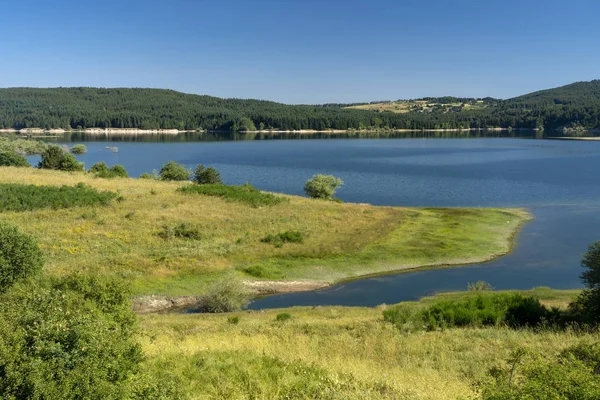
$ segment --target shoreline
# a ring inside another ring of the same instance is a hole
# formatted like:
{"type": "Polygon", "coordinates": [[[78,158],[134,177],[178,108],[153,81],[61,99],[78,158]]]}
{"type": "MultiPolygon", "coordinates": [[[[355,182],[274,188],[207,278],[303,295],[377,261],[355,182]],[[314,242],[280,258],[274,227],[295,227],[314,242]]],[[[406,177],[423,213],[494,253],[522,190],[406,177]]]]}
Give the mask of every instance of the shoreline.
{"type": "MultiPolygon", "coordinates": [[[[516,245],[516,239],[525,224],[535,219],[534,215],[523,209],[523,217],[519,223],[505,240],[506,248],[505,250],[472,259],[465,258],[441,263],[424,264],[416,266],[398,266],[378,272],[340,279],[332,282],[326,282],[311,280],[244,280],[244,284],[253,292],[253,297],[263,297],[288,293],[294,293],[325,289],[342,283],[366,279],[380,276],[393,275],[420,270],[428,270],[452,268],[490,262],[513,252],[516,245]]],[[[178,296],[156,295],[135,296],[132,300],[132,309],[138,314],[148,314],[192,310],[201,306],[202,296],[178,296]]]]}
{"type": "MultiPolygon", "coordinates": [[[[4,128],[0,130],[0,134],[46,135],[58,135],[70,133],[80,133],[92,135],[109,135],[113,134],[144,135],[164,134],[171,135],[175,135],[194,132],[207,133],[232,132],[230,131],[208,130],[189,130],[167,129],[150,129],[128,128],[96,128],[74,129],[69,130],[60,128],[45,129],[41,128],[26,128],[20,129],[4,128]]],[[[337,129],[315,130],[308,129],[294,130],[279,130],[275,129],[269,130],[257,130],[239,131],[234,133],[247,134],[279,134],[283,133],[294,134],[327,134],[372,133],[382,133],[380,132],[395,133],[430,132],[477,132],[492,131],[496,132],[529,131],[539,131],[538,129],[522,128],[510,128],[493,127],[489,128],[460,128],[438,129],[365,129],[361,130],[357,129],[337,129]]]]}

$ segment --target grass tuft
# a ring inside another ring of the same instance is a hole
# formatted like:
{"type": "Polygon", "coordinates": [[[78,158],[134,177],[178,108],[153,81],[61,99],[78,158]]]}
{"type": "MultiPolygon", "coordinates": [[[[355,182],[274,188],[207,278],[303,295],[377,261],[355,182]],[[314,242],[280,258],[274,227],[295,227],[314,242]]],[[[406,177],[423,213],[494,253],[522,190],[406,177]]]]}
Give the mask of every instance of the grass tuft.
{"type": "Polygon", "coordinates": [[[56,209],[61,209],[74,207],[108,205],[112,199],[116,197],[116,194],[112,192],[100,192],[81,183],[74,186],[45,186],[14,184],[0,184],[0,211],[28,211],[47,208],[56,209]]]}
{"type": "Polygon", "coordinates": [[[204,184],[202,185],[187,185],[178,189],[178,191],[187,194],[198,194],[202,195],[220,197],[228,201],[233,201],[245,203],[254,208],[277,205],[286,202],[290,202],[286,198],[261,191],[248,184],[237,186],[231,186],[219,184],[204,184]]]}

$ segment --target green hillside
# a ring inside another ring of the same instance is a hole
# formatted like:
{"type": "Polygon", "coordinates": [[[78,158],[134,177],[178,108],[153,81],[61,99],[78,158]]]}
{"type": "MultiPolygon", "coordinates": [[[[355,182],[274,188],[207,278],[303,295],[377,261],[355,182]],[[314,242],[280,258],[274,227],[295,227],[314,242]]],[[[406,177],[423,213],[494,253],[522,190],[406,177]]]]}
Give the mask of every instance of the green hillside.
{"type": "Polygon", "coordinates": [[[588,82],[579,82],[554,89],[544,90],[507,100],[445,97],[354,105],[333,104],[323,105],[288,105],[268,101],[218,98],[209,96],[186,94],[170,90],[130,88],[10,88],[0,89],[0,128],[63,128],[67,129],[88,128],[122,128],[237,131],[264,129],[287,130],[410,129],[525,128],[563,129],[600,128],[600,79],[588,82]]]}

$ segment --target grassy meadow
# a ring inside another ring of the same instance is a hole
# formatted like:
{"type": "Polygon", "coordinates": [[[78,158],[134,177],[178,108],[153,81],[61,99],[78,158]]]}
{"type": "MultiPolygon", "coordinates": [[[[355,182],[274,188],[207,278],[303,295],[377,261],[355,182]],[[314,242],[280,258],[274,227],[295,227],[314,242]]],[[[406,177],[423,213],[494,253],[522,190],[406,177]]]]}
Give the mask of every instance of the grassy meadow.
{"type": "MultiPolygon", "coordinates": [[[[373,308],[335,307],[302,307],[254,312],[249,311],[225,314],[159,314],[139,316],[143,334],[141,339],[146,359],[144,368],[152,373],[176,378],[184,393],[193,399],[301,398],[360,399],[411,399],[450,400],[475,398],[474,382],[483,378],[491,367],[504,364],[514,350],[521,348],[551,356],[569,346],[594,339],[598,335],[570,331],[548,330],[536,331],[525,329],[517,330],[501,327],[448,329],[436,331],[401,332],[383,320],[382,313],[386,306],[373,308]]],[[[561,291],[539,288],[518,293],[537,297],[548,306],[563,307],[577,295],[578,291],[561,291]]],[[[413,303],[403,303],[410,307],[422,308],[441,300],[460,300],[476,292],[442,294],[413,303]]]]}
{"type": "Polygon", "coordinates": [[[109,191],[117,194],[109,206],[93,205],[59,209],[45,208],[28,211],[3,211],[0,217],[13,222],[37,237],[47,256],[46,273],[61,274],[76,271],[116,274],[132,281],[136,294],[161,294],[176,295],[197,294],[225,273],[232,271],[247,280],[264,282],[279,281],[308,281],[326,284],[363,275],[424,266],[440,266],[484,261],[508,252],[519,226],[531,216],[521,209],[426,209],[372,206],[364,204],[348,204],[281,195],[289,200],[262,207],[253,207],[245,203],[196,193],[186,194],[176,189],[189,183],[166,182],[147,179],[102,179],[83,173],[4,167],[0,171],[0,184],[49,185],[53,186],[85,184],[101,192],[109,191]],[[276,245],[263,240],[270,235],[278,235],[283,232],[299,232],[302,238],[299,242],[276,245]],[[191,238],[164,235],[183,225],[195,230],[191,238]]]}

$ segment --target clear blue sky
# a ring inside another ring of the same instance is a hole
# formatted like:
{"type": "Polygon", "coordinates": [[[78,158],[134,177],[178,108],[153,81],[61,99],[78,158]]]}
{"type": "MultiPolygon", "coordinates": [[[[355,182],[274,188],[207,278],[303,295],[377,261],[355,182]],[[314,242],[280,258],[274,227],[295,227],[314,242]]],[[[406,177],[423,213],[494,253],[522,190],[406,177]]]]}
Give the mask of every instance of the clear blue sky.
{"type": "Polygon", "coordinates": [[[289,103],[351,102],[447,95],[506,98],[532,91],[600,77],[600,1],[594,0],[213,0],[52,0],[0,0],[0,16],[3,23],[0,33],[0,87],[19,86],[53,87],[58,86],[145,87],[169,88],[185,92],[230,97],[266,99],[289,103]]]}

